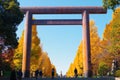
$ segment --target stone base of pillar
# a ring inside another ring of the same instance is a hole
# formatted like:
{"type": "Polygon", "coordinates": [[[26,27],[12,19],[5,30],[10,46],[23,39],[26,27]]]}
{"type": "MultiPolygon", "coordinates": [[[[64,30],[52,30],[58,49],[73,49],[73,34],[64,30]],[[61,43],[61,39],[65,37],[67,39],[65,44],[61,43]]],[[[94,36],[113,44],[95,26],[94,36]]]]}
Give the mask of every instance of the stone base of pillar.
{"type": "Polygon", "coordinates": [[[30,77],[30,72],[31,71],[27,70],[23,72],[23,76],[24,78],[27,77],[27,78],[30,77]]]}

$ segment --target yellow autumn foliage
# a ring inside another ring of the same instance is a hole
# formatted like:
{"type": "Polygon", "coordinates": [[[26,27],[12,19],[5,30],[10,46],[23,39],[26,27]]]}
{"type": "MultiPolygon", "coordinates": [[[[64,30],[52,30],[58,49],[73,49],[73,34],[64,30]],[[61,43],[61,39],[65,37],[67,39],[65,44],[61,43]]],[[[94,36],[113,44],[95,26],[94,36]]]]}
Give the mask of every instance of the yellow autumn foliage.
{"type": "Polygon", "coordinates": [[[43,76],[47,77],[51,77],[52,68],[54,68],[55,69],[55,73],[56,75],[56,70],[55,66],[52,64],[51,63],[51,62],[48,56],[47,52],[43,52],[39,59],[39,68],[37,69],[42,70],[43,74],[43,76]]]}
{"type": "Polygon", "coordinates": [[[66,74],[67,77],[74,77],[74,67],[73,63],[71,63],[69,68],[66,74]]]}
{"type": "Polygon", "coordinates": [[[47,53],[44,52],[44,54],[43,52],[39,59],[39,68],[42,69],[44,76],[50,76],[51,74],[51,69],[52,69],[50,60],[47,54],[47,53]]]}
{"type": "MultiPolygon", "coordinates": [[[[91,45],[90,43],[91,49],[91,56],[92,60],[91,63],[93,64],[92,68],[93,66],[93,70],[91,71],[95,72],[92,74],[96,74],[97,73],[96,69],[97,69],[97,64],[98,66],[97,61],[98,61],[97,57],[100,57],[97,55],[101,53],[100,52],[101,48],[99,47],[100,43],[100,39],[97,32],[97,27],[95,26],[95,22],[92,20],[90,20],[90,39],[91,45]],[[96,65],[94,65],[95,63],[96,65]]],[[[78,75],[81,76],[83,75],[83,61],[84,63],[83,58],[83,53],[84,55],[83,50],[83,46],[82,48],[83,45],[82,40],[78,48],[74,61],[70,66],[66,74],[67,77],[73,77],[74,75],[74,69],[76,68],[78,72],[78,75]]]]}
{"type": "Polygon", "coordinates": [[[111,69],[111,65],[114,58],[115,59],[118,61],[118,66],[120,66],[120,62],[119,64],[120,60],[120,53],[119,55],[120,51],[120,38],[119,40],[120,36],[120,7],[117,7],[112,16],[112,20],[109,22],[110,23],[106,25],[103,35],[102,44],[103,49],[102,52],[103,59],[102,57],[101,61],[106,62],[109,67],[109,69],[111,69]]]}
{"type": "Polygon", "coordinates": [[[83,70],[82,72],[83,68],[83,64],[82,66],[83,58],[83,57],[81,53],[82,53],[82,42],[81,42],[79,47],[78,48],[78,52],[77,50],[76,56],[73,63],[72,62],[67,73],[66,74],[67,77],[74,77],[74,69],[76,68],[78,72],[78,75],[82,75],[83,70]]]}
{"type": "MultiPolygon", "coordinates": [[[[53,65],[52,63],[51,65],[51,62],[46,52],[43,52],[41,47],[40,44],[40,40],[37,35],[36,25],[32,25],[32,35],[31,39],[32,37],[31,42],[31,50],[30,65],[30,71],[33,72],[37,70],[38,69],[42,69],[43,73],[43,76],[46,77],[51,77],[51,72],[53,65]]],[[[21,38],[19,39],[19,43],[18,47],[15,51],[14,57],[13,61],[15,66],[17,66],[14,68],[18,69],[21,69],[22,67],[22,61],[23,49],[23,45],[24,41],[23,43],[24,39],[24,32],[23,30],[21,38]]]]}

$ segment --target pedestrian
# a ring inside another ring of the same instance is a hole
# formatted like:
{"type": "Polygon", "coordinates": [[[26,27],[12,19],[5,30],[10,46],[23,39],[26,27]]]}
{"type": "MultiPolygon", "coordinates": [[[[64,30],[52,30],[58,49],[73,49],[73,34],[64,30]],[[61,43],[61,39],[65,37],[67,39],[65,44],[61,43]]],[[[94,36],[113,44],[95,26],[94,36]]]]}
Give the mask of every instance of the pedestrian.
{"type": "Polygon", "coordinates": [[[55,73],[55,69],[53,68],[52,67],[52,71],[51,75],[52,73],[52,78],[54,78],[55,73]]]}
{"type": "Polygon", "coordinates": [[[39,72],[38,69],[35,71],[35,75],[36,79],[37,80],[39,72]]]}
{"type": "Polygon", "coordinates": [[[15,69],[12,69],[10,76],[10,80],[17,80],[16,76],[16,72],[15,69]]]}
{"type": "Polygon", "coordinates": [[[2,76],[1,72],[3,71],[0,69],[0,78],[2,76]]]}
{"type": "Polygon", "coordinates": [[[75,67],[74,72],[75,77],[76,79],[78,75],[77,70],[75,67]]]}
{"type": "Polygon", "coordinates": [[[60,77],[62,78],[62,70],[60,73],[60,77]]]}
{"type": "Polygon", "coordinates": [[[39,72],[40,79],[41,77],[42,79],[42,74],[43,74],[41,69],[39,72]]]}
{"type": "Polygon", "coordinates": [[[3,70],[0,70],[0,77],[4,76],[3,75],[3,70]]]}
{"type": "Polygon", "coordinates": [[[19,69],[17,73],[18,79],[18,80],[22,80],[22,73],[21,69],[20,70],[19,69]]]}

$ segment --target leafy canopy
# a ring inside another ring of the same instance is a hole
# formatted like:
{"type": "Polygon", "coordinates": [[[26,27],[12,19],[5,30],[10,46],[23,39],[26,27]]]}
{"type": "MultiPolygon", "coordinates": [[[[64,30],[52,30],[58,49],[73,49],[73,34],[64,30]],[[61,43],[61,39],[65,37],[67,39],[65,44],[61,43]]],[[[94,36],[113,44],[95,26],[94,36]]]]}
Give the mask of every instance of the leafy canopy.
{"type": "Polygon", "coordinates": [[[4,36],[5,40],[5,45],[9,45],[13,47],[14,48],[16,48],[18,44],[17,35],[16,36],[17,27],[23,19],[24,15],[23,14],[20,10],[19,4],[17,0],[0,0],[0,36],[4,36]]]}
{"type": "Polygon", "coordinates": [[[120,0],[103,0],[103,7],[106,9],[110,9],[115,10],[115,8],[117,8],[120,4],[120,0]]]}
{"type": "Polygon", "coordinates": [[[98,70],[99,75],[101,76],[105,76],[106,75],[108,71],[108,67],[106,63],[102,62],[100,62],[98,70]]]}

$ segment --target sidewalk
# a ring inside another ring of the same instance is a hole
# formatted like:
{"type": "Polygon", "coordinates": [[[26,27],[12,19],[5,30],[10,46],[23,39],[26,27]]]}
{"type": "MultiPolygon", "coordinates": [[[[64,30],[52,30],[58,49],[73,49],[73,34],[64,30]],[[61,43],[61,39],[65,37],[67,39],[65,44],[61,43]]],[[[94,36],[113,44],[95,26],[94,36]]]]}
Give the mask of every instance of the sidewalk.
{"type": "MultiPolygon", "coordinates": [[[[113,78],[110,77],[106,78],[53,78],[55,79],[49,78],[38,78],[37,80],[116,80],[120,80],[120,78],[113,78]]],[[[21,80],[36,80],[35,78],[24,78],[21,80]]],[[[0,78],[0,80],[9,80],[9,78],[0,78]]]]}

